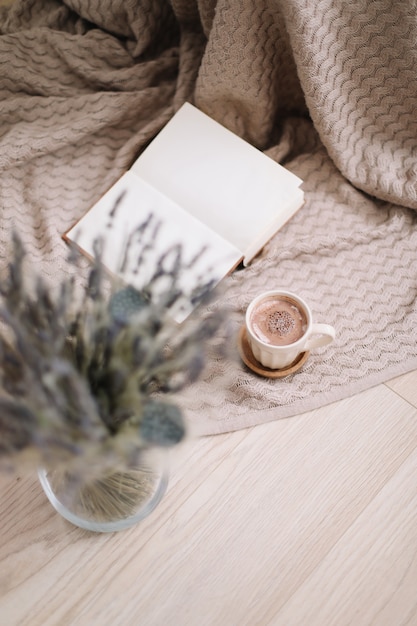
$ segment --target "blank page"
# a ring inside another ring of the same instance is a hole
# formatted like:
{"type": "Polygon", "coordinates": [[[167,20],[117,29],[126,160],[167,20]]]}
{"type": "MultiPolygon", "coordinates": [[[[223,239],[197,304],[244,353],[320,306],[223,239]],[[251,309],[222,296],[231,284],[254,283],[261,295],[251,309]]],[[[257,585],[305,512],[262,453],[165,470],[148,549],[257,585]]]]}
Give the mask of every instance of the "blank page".
{"type": "Polygon", "coordinates": [[[260,239],[265,244],[265,231],[271,237],[283,223],[279,218],[282,211],[285,222],[303,202],[301,190],[297,190],[296,197],[300,200],[288,216],[288,207],[294,205],[294,191],[302,183],[300,179],[254,147],[190,104],[186,102],[155,138],[131,167],[131,171],[137,174],[233,244],[245,256],[247,251],[252,249],[252,244],[260,239]]]}

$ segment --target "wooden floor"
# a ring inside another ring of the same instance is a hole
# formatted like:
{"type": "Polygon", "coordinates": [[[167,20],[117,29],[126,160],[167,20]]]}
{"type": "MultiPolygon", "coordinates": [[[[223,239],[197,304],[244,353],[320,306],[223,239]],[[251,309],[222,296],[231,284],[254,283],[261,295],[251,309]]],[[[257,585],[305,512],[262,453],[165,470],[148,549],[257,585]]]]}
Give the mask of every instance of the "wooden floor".
{"type": "Polygon", "coordinates": [[[115,534],[91,534],[71,526],[55,513],[42,491],[36,477],[0,478],[0,626],[119,626],[417,626],[417,371],[361,394],[307,414],[234,433],[189,442],[172,471],[168,492],[154,514],[135,528],[115,534]]]}
{"type": "Polygon", "coordinates": [[[351,398],[301,416],[234,433],[190,442],[172,471],[168,492],[154,514],[135,528],[115,534],[89,534],[70,525],[54,512],[35,477],[0,477],[0,626],[399,626],[417,626],[417,371],[351,398]]]}

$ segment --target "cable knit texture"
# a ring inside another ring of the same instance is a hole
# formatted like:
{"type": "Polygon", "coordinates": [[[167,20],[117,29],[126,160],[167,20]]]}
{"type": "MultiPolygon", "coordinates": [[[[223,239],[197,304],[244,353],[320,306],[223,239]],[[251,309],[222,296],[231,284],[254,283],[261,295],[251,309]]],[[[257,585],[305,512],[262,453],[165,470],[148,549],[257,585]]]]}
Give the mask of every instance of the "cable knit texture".
{"type": "Polygon", "coordinates": [[[0,191],[2,202],[0,229],[1,272],[6,271],[12,225],[20,231],[32,260],[54,284],[67,272],[66,247],[60,236],[115,182],[186,99],[302,177],[307,203],[271,241],[249,267],[227,278],[218,302],[229,306],[233,346],[249,301],[260,292],[277,286],[296,291],[309,301],[316,321],[334,324],[338,335],[333,345],[313,352],[301,371],[281,380],[262,379],[244,368],[235,349],[226,359],[210,358],[204,378],[184,392],[182,402],[196,431],[203,434],[221,433],[300,413],[350,395],[416,368],[417,286],[417,101],[417,13],[415,1],[361,0],[153,0],[15,0],[10,6],[0,7],[0,191]]]}

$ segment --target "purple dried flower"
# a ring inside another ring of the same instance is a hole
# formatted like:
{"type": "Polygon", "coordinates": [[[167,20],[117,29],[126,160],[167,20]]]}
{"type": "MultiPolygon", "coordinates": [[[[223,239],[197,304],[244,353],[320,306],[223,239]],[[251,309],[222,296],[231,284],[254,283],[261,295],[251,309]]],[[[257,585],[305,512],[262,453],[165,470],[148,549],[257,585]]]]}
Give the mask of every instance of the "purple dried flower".
{"type": "MultiPolygon", "coordinates": [[[[77,256],[71,246],[69,263],[74,265],[74,275],[64,278],[57,289],[51,289],[42,276],[25,274],[25,250],[19,236],[13,233],[13,255],[7,280],[0,286],[0,317],[8,331],[0,338],[0,373],[2,386],[7,396],[0,400],[0,459],[24,456],[50,465],[103,455],[110,457],[132,457],[132,451],[154,446],[165,447],[177,444],[184,436],[186,430],[181,410],[169,397],[162,402],[161,394],[171,394],[199,377],[204,365],[203,345],[216,333],[223,318],[221,313],[201,309],[201,317],[195,317],[178,326],[170,317],[170,309],[183,294],[178,289],[178,274],[186,268],[179,245],[167,251],[159,260],[152,277],[142,291],[110,279],[105,273],[101,261],[104,242],[96,241],[96,256],[80,294],[76,284],[77,256]],[[162,278],[167,286],[163,294],[155,288],[162,278]]],[[[143,258],[151,244],[144,234],[150,230],[154,238],[159,229],[149,216],[135,233],[135,245],[142,236],[145,245],[135,261],[138,272],[143,258]]],[[[190,298],[203,302],[212,286],[208,283],[200,285],[190,298]]],[[[127,246],[124,262],[132,261],[127,246]]],[[[109,227],[114,216],[109,215],[109,227]]]]}

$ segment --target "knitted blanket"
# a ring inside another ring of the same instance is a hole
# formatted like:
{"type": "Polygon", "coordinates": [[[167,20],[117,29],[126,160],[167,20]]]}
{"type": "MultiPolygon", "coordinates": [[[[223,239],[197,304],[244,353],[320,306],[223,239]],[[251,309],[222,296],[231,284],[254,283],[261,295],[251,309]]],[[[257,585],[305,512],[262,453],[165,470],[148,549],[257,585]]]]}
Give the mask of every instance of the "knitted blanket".
{"type": "Polygon", "coordinates": [[[236,339],[248,302],[261,291],[277,287],[298,291],[310,304],[316,321],[332,324],[338,333],[334,344],[314,352],[298,373],[279,380],[263,379],[244,367],[235,349],[227,359],[210,358],[203,378],[184,393],[182,401],[191,422],[204,435],[228,431],[296,414],[342,398],[417,367],[415,332],[417,321],[417,183],[417,79],[415,71],[417,56],[416,6],[413,0],[255,0],[15,0],[10,7],[0,7],[0,196],[1,200],[0,249],[1,270],[7,266],[12,225],[18,229],[33,261],[53,283],[69,270],[66,263],[67,247],[60,237],[120,176],[186,99],[304,179],[306,204],[267,245],[251,266],[227,278],[220,299],[230,307],[231,326],[236,339]]]}

